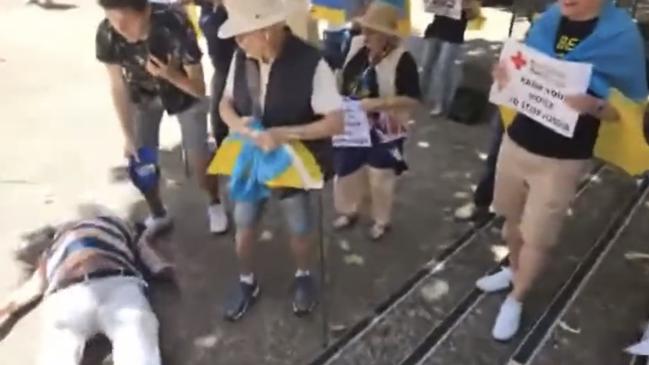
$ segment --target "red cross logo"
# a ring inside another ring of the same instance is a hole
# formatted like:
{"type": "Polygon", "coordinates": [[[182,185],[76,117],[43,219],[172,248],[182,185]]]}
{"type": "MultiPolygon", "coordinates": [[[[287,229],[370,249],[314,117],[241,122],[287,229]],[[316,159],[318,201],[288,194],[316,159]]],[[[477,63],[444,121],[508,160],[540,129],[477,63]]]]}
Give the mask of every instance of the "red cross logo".
{"type": "Polygon", "coordinates": [[[511,57],[511,59],[512,63],[517,70],[521,70],[527,63],[527,61],[519,50],[515,55],[511,57]]]}

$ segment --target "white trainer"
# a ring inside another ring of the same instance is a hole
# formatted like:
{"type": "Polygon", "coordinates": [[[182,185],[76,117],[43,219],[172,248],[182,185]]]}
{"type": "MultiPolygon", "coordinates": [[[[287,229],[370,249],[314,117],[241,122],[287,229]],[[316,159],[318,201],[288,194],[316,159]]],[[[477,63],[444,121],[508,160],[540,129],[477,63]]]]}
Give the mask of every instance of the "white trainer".
{"type": "Polygon", "coordinates": [[[522,303],[518,301],[510,296],[508,296],[501,307],[492,331],[492,335],[495,340],[503,342],[511,340],[519,330],[522,312],[522,303]]]}
{"type": "Polygon", "coordinates": [[[209,206],[208,210],[208,214],[210,231],[213,234],[221,234],[226,232],[228,228],[228,217],[225,208],[223,204],[214,204],[209,206]]]}
{"type": "Polygon", "coordinates": [[[487,293],[491,293],[507,289],[511,286],[513,278],[513,274],[512,270],[508,267],[504,267],[496,273],[491,275],[485,276],[476,281],[476,285],[479,289],[487,293]]]}
{"type": "Polygon", "coordinates": [[[641,341],[625,349],[627,353],[638,356],[649,356],[649,326],[647,326],[641,341]]]}
{"type": "Polygon", "coordinates": [[[460,207],[455,210],[454,215],[455,219],[463,221],[466,221],[471,219],[475,216],[477,208],[475,204],[472,202],[470,202],[460,207]]]}
{"type": "Polygon", "coordinates": [[[173,224],[173,220],[168,211],[164,216],[160,217],[149,216],[145,221],[146,228],[149,233],[154,235],[166,230],[170,228],[173,224]]]}

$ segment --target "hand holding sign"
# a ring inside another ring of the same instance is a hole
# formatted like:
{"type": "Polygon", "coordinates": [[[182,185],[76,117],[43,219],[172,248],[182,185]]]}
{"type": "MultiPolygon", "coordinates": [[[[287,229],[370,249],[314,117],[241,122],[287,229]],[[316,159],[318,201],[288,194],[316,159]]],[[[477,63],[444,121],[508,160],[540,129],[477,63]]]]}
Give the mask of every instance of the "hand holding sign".
{"type": "MultiPolygon", "coordinates": [[[[490,101],[496,104],[510,107],[559,134],[569,138],[573,137],[579,115],[582,110],[576,110],[566,103],[566,95],[585,95],[588,87],[592,70],[592,65],[558,60],[517,42],[509,39],[505,44],[500,59],[500,63],[494,70],[494,78],[496,82],[492,87],[490,94],[490,101]]],[[[587,106],[573,105],[580,109],[587,106]]]]}
{"type": "Polygon", "coordinates": [[[425,8],[426,12],[433,13],[436,15],[444,16],[459,20],[462,16],[462,0],[425,0],[425,8]]]}
{"type": "Polygon", "coordinates": [[[370,129],[369,121],[365,110],[361,101],[345,98],[343,106],[345,130],[344,134],[338,135],[333,137],[333,145],[336,147],[367,147],[371,146],[370,129]]]}
{"type": "Polygon", "coordinates": [[[499,90],[501,90],[505,88],[509,82],[510,78],[509,73],[507,69],[506,63],[502,62],[498,62],[494,67],[492,71],[492,76],[499,90]]]}

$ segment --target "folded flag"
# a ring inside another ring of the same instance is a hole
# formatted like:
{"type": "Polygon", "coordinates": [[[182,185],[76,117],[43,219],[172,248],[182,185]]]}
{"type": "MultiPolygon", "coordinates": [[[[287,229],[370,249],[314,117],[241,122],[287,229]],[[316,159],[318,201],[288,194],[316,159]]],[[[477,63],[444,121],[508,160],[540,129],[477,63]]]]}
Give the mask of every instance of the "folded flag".
{"type": "MultiPolygon", "coordinates": [[[[285,144],[272,151],[267,152],[258,147],[253,140],[238,133],[233,133],[223,141],[208,169],[208,174],[230,176],[230,196],[235,201],[256,201],[269,197],[271,189],[289,188],[306,190],[321,189],[324,184],[324,177],[321,169],[312,153],[303,143],[296,141],[285,144]]],[[[260,121],[252,123],[251,128],[260,131],[264,131],[260,121]]]]}

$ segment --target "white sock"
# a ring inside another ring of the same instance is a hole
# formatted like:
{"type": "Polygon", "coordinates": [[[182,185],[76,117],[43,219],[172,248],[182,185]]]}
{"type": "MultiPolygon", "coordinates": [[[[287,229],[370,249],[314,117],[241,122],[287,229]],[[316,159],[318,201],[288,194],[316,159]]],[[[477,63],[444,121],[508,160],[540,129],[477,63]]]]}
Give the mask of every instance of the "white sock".
{"type": "Polygon", "coordinates": [[[251,274],[240,274],[240,281],[249,285],[253,285],[254,283],[254,274],[250,273],[251,274]]]}
{"type": "Polygon", "coordinates": [[[476,282],[476,286],[483,291],[489,293],[507,289],[511,285],[513,278],[513,274],[512,270],[508,267],[503,267],[502,269],[494,274],[482,277],[476,282]]]}
{"type": "Polygon", "coordinates": [[[310,271],[308,270],[302,270],[298,269],[295,274],[296,279],[297,277],[301,277],[308,276],[310,275],[310,271]]]}
{"type": "Polygon", "coordinates": [[[501,307],[495,322],[492,332],[494,338],[499,341],[509,341],[518,331],[520,326],[522,311],[522,303],[518,301],[511,296],[508,296],[501,307]]]}

